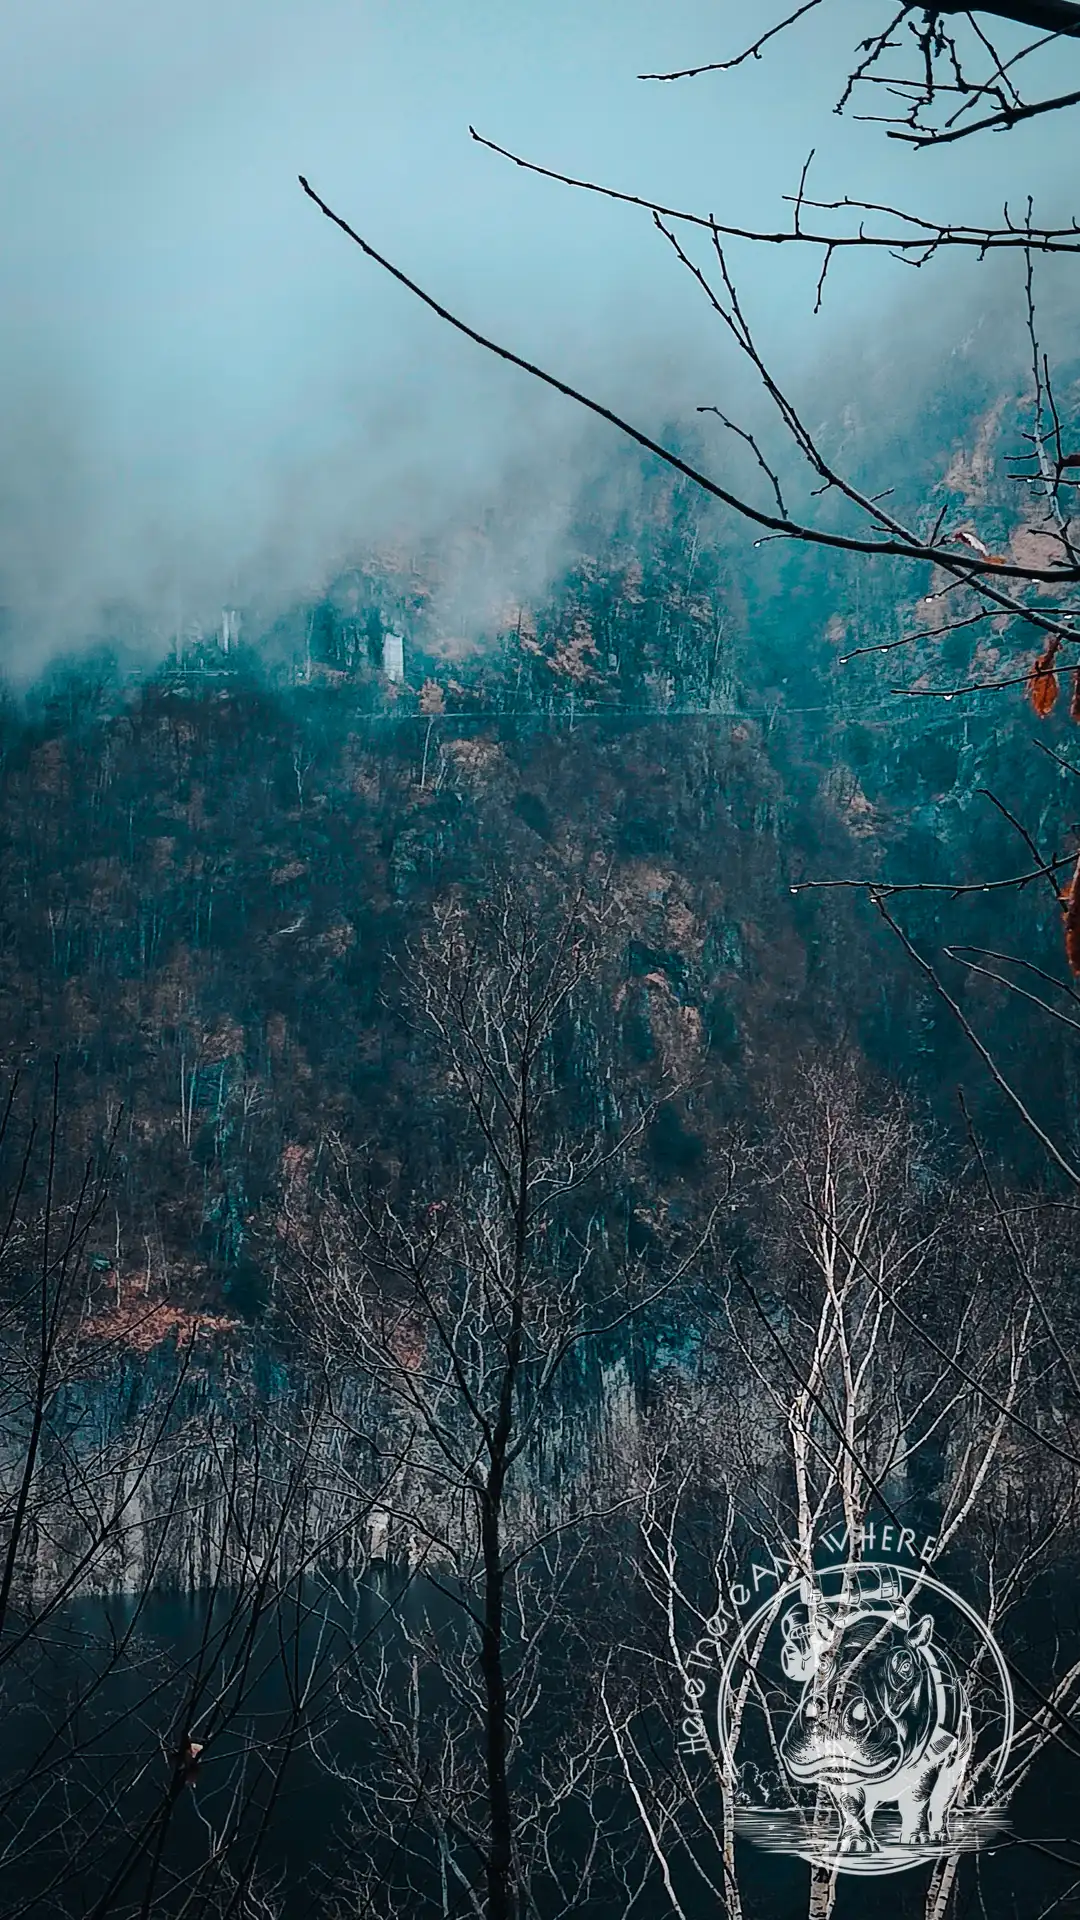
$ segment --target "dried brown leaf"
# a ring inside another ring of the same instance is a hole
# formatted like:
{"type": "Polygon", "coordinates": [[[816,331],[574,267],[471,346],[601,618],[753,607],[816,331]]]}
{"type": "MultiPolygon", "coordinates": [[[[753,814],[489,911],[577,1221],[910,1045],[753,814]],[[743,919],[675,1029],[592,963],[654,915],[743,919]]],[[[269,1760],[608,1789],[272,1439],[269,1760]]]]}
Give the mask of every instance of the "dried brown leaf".
{"type": "Polygon", "coordinates": [[[1065,942],[1066,956],[1074,976],[1080,976],[1080,855],[1068,887],[1061,896],[1065,923],[1065,942]]]}
{"type": "Polygon", "coordinates": [[[1028,681],[1029,696],[1035,712],[1041,717],[1046,717],[1054,707],[1059,691],[1059,683],[1053,664],[1061,643],[1057,636],[1051,636],[1045,649],[1036,659],[1028,681]]]}

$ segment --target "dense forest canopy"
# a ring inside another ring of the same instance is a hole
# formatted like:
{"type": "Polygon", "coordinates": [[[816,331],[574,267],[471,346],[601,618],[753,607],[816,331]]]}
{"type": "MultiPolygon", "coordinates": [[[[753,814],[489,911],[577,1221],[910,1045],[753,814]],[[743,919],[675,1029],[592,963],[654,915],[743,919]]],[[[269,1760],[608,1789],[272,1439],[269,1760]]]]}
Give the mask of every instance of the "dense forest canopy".
{"type": "MultiPolygon", "coordinates": [[[[1036,1178],[1046,1172],[952,1018],[857,893],[799,888],[805,881],[992,882],[1024,870],[1031,858],[991,794],[1038,833],[1054,832],[1064,771],[1031,754],[1022,687],[943,704],[894,694],[920,682],[918,650],[889,651],[898,635],[938,623],[931,609],[898,601],[895,570],[812,553],[746,555],[691,488],[655,470],[639,473],[616,522],[582,502],[572,562],[538,605],[507,605],[495,634],[445,634],[435,569],[402,553],[371,556],[264,636],[183,638],[159,670],[126,670],[107,652],[60,666],[4,712],[5,1069],[61,1058],[71,1141],[91,1142],[123,1105],[113,1187],[130,1245],[120,1265],[140,1270],[148,1238],[175,1276],[250,1307],[266,1295],[255,1239],[289,1154],[312,1154],[328,1127],[367,1139],[376,1125],[388,1156],[416,1151],[415,1088],[394,1009],[401,949],[440,897],[483,893],[495,876],[605,871],[620,908],[604,1039],[656,1075],[677,1056],[695,1091],[678,1095],[662,1125],[703,1140],[720,1117],[752,1112],[798,1054],[843,1043],[922,1097],[950,1130],[961,1085],[1007,1164],[1036,1178]],[[404,634],[404,680],[382,672],[385,633],[404,634]]],[[[1058,925],[1048,888],[899,896],[905,925],[917,943],[1003,947],[1058,970],[1058,925]]],[[[998,544],[1025,538],[1024,499],[995,475],[993,447],[1017,398],[990,395],[975,416],[942,401],[930,425],[953,429],[936,454],[954,497],[998,544]]],[[[1068,1049],[1030,1050],[1030,1011],[987,979],[954,968],[956,990],[1044,1119],[1071,1111],[1068,1049]]],[[[1031,643],[1003,620],[999,632],[959,627],[944,642],[949,675],[1027,669],[1031,643]]],[[[1060,710],[1040,727],[1045,746],[1069,754],[1072,725],[1060,710]]]]}

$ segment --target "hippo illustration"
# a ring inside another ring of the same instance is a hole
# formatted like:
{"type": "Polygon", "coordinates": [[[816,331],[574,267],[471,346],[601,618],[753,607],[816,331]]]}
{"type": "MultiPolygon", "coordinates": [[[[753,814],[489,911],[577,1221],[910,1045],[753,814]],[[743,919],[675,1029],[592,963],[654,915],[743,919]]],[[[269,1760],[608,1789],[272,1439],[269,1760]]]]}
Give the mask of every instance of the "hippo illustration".
{"type": "Polygon", "coordinates": [[[906,1607],[867,1610],[856,1605],[842,1616],[836,1608],[821,1611],[810,1629],[794,1617],[784,1625],[785,1673],[804,1682],[801,1697],[779,1744],[780,1758],[792,1784],[825,1792],[840,1815],[839,1854],[880,1852],[872,1826],[878,1807],[893,1804],[899,1811],[901,1845],[929,1845],[947,1838],[946,1818],[964,1782],[973,1746],[970,1702],[950,1655],[933,1642],[933,1617],[926,1613],[912,1625],[906,1607]]]}

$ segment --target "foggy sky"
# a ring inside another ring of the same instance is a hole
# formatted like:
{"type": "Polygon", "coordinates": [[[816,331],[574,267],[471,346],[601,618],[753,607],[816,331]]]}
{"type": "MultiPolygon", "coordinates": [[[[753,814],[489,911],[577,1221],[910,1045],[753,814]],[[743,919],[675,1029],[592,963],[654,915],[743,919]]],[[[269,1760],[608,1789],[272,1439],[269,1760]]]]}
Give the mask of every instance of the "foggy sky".
{"type": "MultiPolygon", "coordinates": [[[[726,404],[739,387],[702,303],[645,216],[530,177],[469,142],[468,124],[537,159],[698,210],[778,225],[811,144],[820,195],[849,191],[975,219],[1033,190],[1039,218],[1064,213],[1072,122],[1047,123],[938,154],[916,155],[830,113],[849,48],[870,23],[868,0],[850,0],[737,73],[666,86],[638,82],[638,71],[717,57],[763,25],[759,0],[259,0],[39,0],[31,7],[0,9],[0,434],[0,602],[8,608],[8,664],[19,669],[96,631],[110,602],[135,603],[158,633],[231,600],[315,591],[350,549],[397,532],[436,531],[513,486],[533,490],[538,566],[544,566],[574,471],[600,444],[570,407],[448,333],[327,224],[298,189],[299,172],[374,243],[464,317],[652,428],[703,401],[726,404]]],[[[866,333],[933,322],[950,312],[946,269],[915,303],[905,270],[884,260],[839,262],[823,316],[811,318],[814,264],[781,248],[735,264],[764,341],[797,375],[866,333]]]]}

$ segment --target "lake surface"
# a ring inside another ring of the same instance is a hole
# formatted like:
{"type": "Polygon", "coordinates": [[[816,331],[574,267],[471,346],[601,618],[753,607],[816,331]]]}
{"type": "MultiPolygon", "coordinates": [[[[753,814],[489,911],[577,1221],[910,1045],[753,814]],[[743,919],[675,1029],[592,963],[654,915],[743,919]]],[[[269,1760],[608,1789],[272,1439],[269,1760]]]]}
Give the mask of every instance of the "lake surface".
{"type": "MultiPolygon", "coordinates": [[[[408,1841],[381,1856],[369,1830],[354,1825],[358,1794],[344,1774],[371,1788],[377,1758],[364,1716],[346,1711],[358,1659],[369,1677],[387,1659],[387,1699],[409,1724],[409,1665],[393,1663],[398,1614],[429,1658],[425,1698],[434,1713],[439,1660],[455,1661],[467,1681],[472,1669],[458,1608],[435,1587],[386,1582],[358,1589],[344,1584],[311,1587],[259,1622],[222,1595],[214,1608],[202,1598],[159,1593],[141,1607],[129,1598],[84,1601],[54,1619],[3,1669],[4,1737],[0,1767],[0,1911],[6,1920],[119,1920],[120,1916],[231,1914],[234,1920],[298,1920],[359,1910],[349,1892],[358,1867],[391,1883],[416,1882],[415,1913],[468,1913],[467,1897],[429,1870],[408,1841]],[[185,1784],[168,1799],[176,1755],[185,1731],[205,1745],[185,1784]]],[[[956,1912],[1012,1920],[1080,1913],[1080,1740],[1064,1729],[1010,1809],[1011,1830],[963,1866],[956,1912]]],[[[745,1914],[783,1920],[806,1912],[808,1867],[740,1841],[737,1868],[745,1914]]],[[[839,1920],[923,1914],[928,1868],[873,1880],[842,1876],[835,1910],[839,1920]]],[[[685,1867],[675,1874],[684,1920],[716,1920],[717,1895],[685,1867]]],[[[541,1705],[528,1723],[533,1754],[558,1741],[566,1724],[564,1686],[546,1721],[541,1705]]],[[[675,1912],[655,1873],[630,1907],[639,1920],[675,1912]]],[[[621,1915],[628,1896],[613,1890],[575,1912],[621,1915]]],[[[617,1809],[610,1793],[602,1804],[641,1841],[629,1795],[617,1809]]],[[[374,1918],[401,1909],[376,1892],[368,1910],[374,1918]]],[[[721,1868],[706,1839],[698,1849],[721,1884],[721,1868]]],[[[586,1839],[580,1820],[563,1834],[567,1847],[586,1839]]]]}

